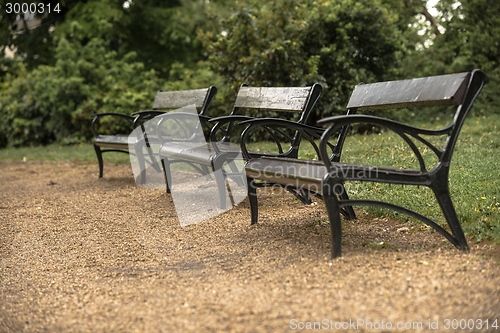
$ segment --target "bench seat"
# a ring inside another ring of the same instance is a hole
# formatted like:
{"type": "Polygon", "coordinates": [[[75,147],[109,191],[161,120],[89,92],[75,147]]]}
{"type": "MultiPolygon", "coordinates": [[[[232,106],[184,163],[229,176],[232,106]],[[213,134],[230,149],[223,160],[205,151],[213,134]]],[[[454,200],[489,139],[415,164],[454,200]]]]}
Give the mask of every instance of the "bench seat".
{"type": "MultiPolygon", "coordinates": [[[[117,149],[128,149],[129,142],[130,140],[128,135],[122,134],[123,135],[117,134],[119,135],[99,135],[95,138],[94,143],[96,145],[100,147],[112,148],[117,149]]],[[[135,141],[138,139],[134,140],[135,141]]]]}
{"type": "Polygon", "coordinates": [[[253,179],[265,179],[270,183],[279,183],[291,186],[307,188],[316,191],[320,191],[322,180],[327,172],[325,165],[320,161],[311,161],[285,158],[265,157],[251,159],[245,166],[246,176],[253,179]]]}
{"type": "MultiPolygon", "coordinates": [[[[217,154],[212,144],[199,143],[195,142],[177,142],[173,141],[161,146],[159,152],[160,156],[171,160],[181,160],[187,163],[194,163],[209,166],[211,165],[213,160],[217,154]]],[[[240,150],[239,146],[230,145],[222,143],[215,143],[222,154],[232,154],[236,156],[240,154],[240,150]]]]}
{"type": "MultiPolygon", "coordinates": [[[[270,157],[261,157],[252,159],[245,165],[245,171],[248,178],[264,180],[270,183],[274,183],[306,189],[309,191],[322,192],[323,181],[328,173],[326,166],[322,161],[317,161],[293,159],[270,157]]],[[[406,184],[410,183],[420,185],[427,184],[430,177],[428,173],[417,170],[351,164],[341,163],[332,163],[331,172],[341,174],[346,178],[360,180],[358,181],[368,180],[372,181],[377,180],[381,182],[400,183],[406,184]],[[404,177],[404,182],[399,179],[404,177]]]]}

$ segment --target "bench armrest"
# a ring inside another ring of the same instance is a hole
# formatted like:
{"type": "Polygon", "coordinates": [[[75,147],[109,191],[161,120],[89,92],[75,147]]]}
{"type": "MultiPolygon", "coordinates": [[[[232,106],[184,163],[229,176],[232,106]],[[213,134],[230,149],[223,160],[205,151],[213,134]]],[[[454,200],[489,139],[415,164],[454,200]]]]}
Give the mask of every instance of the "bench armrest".
{"type": "Polygon", "coordinates": [[[108,116],[121,118],[131,122],[132,125],[135,125],[135,117],[133,116],[120,113],[110,112],[106,112],[108,113],[104,113],[92,114],[91,117],[93,118],[91,124],[91,129],[95,137],[97,137],[101,134],[99,134],[96,127],[101,118],[108,116]]]}
{"type": "Polygon", "coordinates": [[[114,116],[121,117],[127,119],[133,120],[136,117],[129,115],[120,113],[112,112],[107,112],[105,113],[101,113],[93,114],[90,116],[94,119],[99,118],[106,116],[114,116]]]}
{"type": "Polygon", "coordinates": [[[164,114],[167,111],[157,110],[139,110],[141,111],[136,111],[131,114],[131,115],[135,117],[134,123],[134,127],[140,126],[141,125],[147,121],[152,119],[157,116],[164,114]]]}
{"type": "Polygon", "coordinates": [[[266,156],[280,157],[297,158],[299,146],[301,140],[307,140],[314,149],[319,160],[320,154],[318,143],[325,129],[307,125],[287,120],[274,118],[261,118],[243,121],[239,125],[247,125],[241,136],[241,140],[240,144],[242,153],[246,160],[257,157],[266,156]],[[257,130],[262,130],[268,133],[278,149],[278,153],[265,153],[249,152],[247,145],[251,132],[257,130]],[[291,129],[295,131],[295,135],[290,135],[285,132],[286,129],[291,129]],[[282,143],[291,146],[285,152],[282,143]],[[299,136],[299,140],[295,141],[297,133],[299,136]]]}
{"type": "Polygon", "coordinates": [[[239,115],[229,115],[227,116],[223,116],[215,117],[210,119],[210,122],[217,123],[225,123],[238,121],[242,121],[246,120],[255,119],[254,117],[239,115]]]}
{"type": "Polygon", "coordinates": [[[239,115],[229,115],[227,116],[223,116],[217,117],[210,119],[210,123],[215,123],[210,132],[209,139],[216,154],[220,153],[220,149],[218,148],[217,143],[229,143],[231,136],[233,127],[235,123],[256,118],[252,117],[239,115]],[[225,124],[229,124],[224,129],[223,125],[227,125],[225,124]]]}
{"type": "Polygon", "coordinates": [[[435,136],[439,136],[449,134],[452,129],[452,125],[436,130],[424,129],[408,125],[400,122],[385,118],[367,115],[346,115],[344,116],[337,116],[325,118],[319,121],[318,124],[332,123],[323,134],[320,143],[320,152],[323,160],[329,169],[331,166],[331,159],[328,158],[326,150],[328,140],[331,135],[338,132],[342,129],[355,123],[364,123],[376,125],[384,127],[394,132],[404,140],[412,150],[418,161],[422,172],[427,171],[423,157],[420,151],[411,138],[415,139],[429,148],[436,154],[438,158],[442,156],[443,151],[439,149],[420,135],[435,136]]]}
{"type": "Polygon", "coordinates": [[[167,112],[154,117],[157,121],[150,122],[145,124],[146,132],[149,133],[148,137],[151,137],[151,133],[155,133],[159,143],[163,144],[167,142],[176,141],[192,142],[201,140],[205,135],[204,127],[207,133],[209,128],[211,128],[210,117],[203,115],[184,112],[167,112]],[[164,122],[173,121],[176,125],[178,130],[184,134],[184,137],[176,137],[169,133],[165,133],[164,122]],[[204,136],[200,137],[200,132],[204,136]]]}
{"type": "Polygon", "coordinates": [[[168,111],[156,110],[140,110],[130,113],[134,116],[141,115],[145,115],[154,114],[159,115],[167,112],[168,111]]]}
{"type": "Polygon", "coordinates": [[[337,127],[341,127],[355,123],[371,123],[375,125],[379,125],[384,126],[388,128],[400,128],[409,133],[414,131],[416,134],[431,135],[440,135],[447,134],[451,128],[447,127],[437,130],[432,130],[420,128],[413,126],[400,122],[385,118],[375,116],[367,115],[342,115],[340,116],[335,116],[329,117],[322,119],[317,122],[319,124],[334,123],[333,125],[337,127]]]}

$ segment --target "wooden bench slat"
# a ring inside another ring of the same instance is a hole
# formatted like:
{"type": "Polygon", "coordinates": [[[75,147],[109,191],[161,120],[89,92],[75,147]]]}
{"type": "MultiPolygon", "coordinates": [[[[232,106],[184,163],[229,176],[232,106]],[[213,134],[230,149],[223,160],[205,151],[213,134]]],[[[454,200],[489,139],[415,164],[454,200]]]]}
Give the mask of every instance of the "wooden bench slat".
{"type": "Polygon", "coordinates": [[[235,101],[235,107],[262,109],[274,109],[282,111],[294,111],[301,112],[313,87],[292,87],[288,88],[284,87],[250,87],[242,86],[235,101]]]}
{"type": "Polygon", "coordinates": [[[451,105],[458,105],[462,103],[469,79],[470,73],[453,74],[405,80],[392,81],[369,84],[360,84],[355,87],[347,106],[348,109],[355,108],[362,110],[372,110],[396,108],[409,106],[413,107],[422,106],[451,105]]]}
{"type": "Polygon", "coordinates": [[[205,101],[207,93],[207,89],[193,89],[195,90],[173,91],[159,91],[157,94],[153,103],[153,109],[175,109],[194,104],[198,108],[202,107],[205,101]]]}
{"type": "MultiPolygon", "coordinates": [[[[274,183],[321,192],[321,187],[324,177],[328,172],[326,166],[322,161],[293,159],[274,157],[261,157],[252,159],[246,163],[245,167],[246,177],[254,179],[263,180],[269,183],[274,183]]],[[[405,178],[404,183],[407,182],[408,176],[413,177],[424,175],[420,170],[373,166],[342,163],[335,163],[335,168],[332,172],[344,175],[346,179],[355,178],[361,173],[365,175],[364,179],[376,178],[385,182],[391,182],[391,178],[395,175],[399,175],[405,178]]],[[[399,180],[395,178],[392,183],[399,184],[399,180]]]]}
{"type": "Polygon", "coordinates": [[[125,135],[102,135],[94,139],[96,140],[94,142],[95,146],[103,147],[119,149],[128,149],[130,139],[129,136],[125,135]]]}
{"type": "Polygon", "coordinates": [[[247,177],[258,179],[264,179],[269,182],[274,183],[286,182],[290,185],[301,187],[311,187],[309,186],[314,183],[315,191],[320,191],[321,183],[323,178],[327,172],[325,165],[320,161],[311,161],[274,157],[252,158],[245,166],[245,170],[247,177]]]}

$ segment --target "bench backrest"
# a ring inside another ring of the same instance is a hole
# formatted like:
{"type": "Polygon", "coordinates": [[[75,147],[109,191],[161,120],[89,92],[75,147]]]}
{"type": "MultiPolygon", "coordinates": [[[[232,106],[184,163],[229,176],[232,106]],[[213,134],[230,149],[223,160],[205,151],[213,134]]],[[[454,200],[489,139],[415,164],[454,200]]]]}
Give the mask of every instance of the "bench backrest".
{"type": "MultiPolygon", "coordinates": [[[[243,109],[258,110],[265,110],[283,112],[294,112],[300,115],[297,122],[302,123],[306,123],[311,112],[316,104],[322,93],[322,86],[316,83],[315,85],[304,87],[250,87],[244,84],[240,87],[231,115],[242,115],[243,109]]],[[[229,142],[235,123],[232,121],[224,132],[223,141],[229,142]]],[[[291,143],[296,151],[301,138],[299,133],[296,132],[291,143]]]]}
{"type": "Polygon", "coordinates": [[[159,90],[155,98],[152,108],[156,110],[165,109],[169,109],[171,110],[194,104],[200,110],[199,114],[205,115],[209,107],[217,92],[216,87],[212,86],[207,88],[188,90],[166,91],[159,90]]]}
{"type": "Polygon", "coordinates": [[[465,119],[484,84],[485,78],[483,73],[479,69],[469,72],[412,79],[407,80],[391,81],[356,85],[347,106],[351,114],[358,111],[403,108],[409,108],[427,106],[453,105],[457,107],[452,123],[446,128],[441,130],[422,132],[420,134],[436,135],[440,133],[448,135],[448,139],[442,151],[438,154],[441,162],[449,162],[459,133],[465,119]]]}
{"type": "MultiPolygon", "coordinates": [[[[249,87],[245,85],[241,86],[234,105],[234,109],[243,108],[257,109],[259,110],[263,109],[290,112],[300,112],[301,116],[299,122],[305,122],[321,94],[323,88],[318,84],[306,87],[249,87]]],[[[235,110],[234,113],[239,112],[235,110]]]]}
{"type": "Polygon", "coordinates": [[[461,104],[463,101],[470,77],[470,73],[454,74],[404,80],[373,83],[374,84],[360,84],[355,87],[347,106],[348,109],[369,110],[386,109],[404,107],[412,107],[461,104]]]}
{"type": "MultiPolygon", "coordinates": [[[[152,110],[137,113],[138,116],[135,121],[135,126],[140,125],[144,134],[145,132],[150,139],[158,132],[160,123],[162,118],[160,116],[166,112],[182,108],[183,107],[191,105],[195,105],[199,115],[205,116],[217,92],[217,88],[214,85],[207,88],[184,90],[165,91],[159,90],[157,93],[153,103],[152,110]]],[[[207,121],[199,122],[203,131],[209,133],[211,127],[207,121]]]]}

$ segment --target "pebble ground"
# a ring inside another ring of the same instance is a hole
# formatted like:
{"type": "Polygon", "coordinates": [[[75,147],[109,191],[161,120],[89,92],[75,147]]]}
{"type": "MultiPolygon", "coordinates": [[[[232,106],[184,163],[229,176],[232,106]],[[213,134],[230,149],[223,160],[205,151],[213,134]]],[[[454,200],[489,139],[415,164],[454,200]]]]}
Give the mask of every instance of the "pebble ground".
{"type": "Polygon", "coordinates": [[[374,332],[500,332],[500,249],[492,244],[470,242],[471,251],[468,255],[457,250],[441,236],[418,224],[373,217],[358,211],[359,220],[345,223],[343,258],[330,260],[330,232],[323,204],[304,206],[290,195],[265,192],[260,194],[260,223],[251,227],[247,200],[235,208],[200,224],[180,227],[171,197],[163,191],[140,188],[133,181],[130,166],[106,164],[104,178],[98,180],[96,163],[0,162],[0,332],[287,332],[291,331],[374,332]]]}

